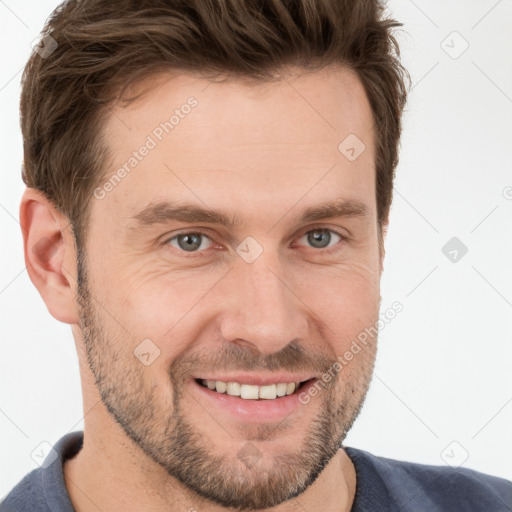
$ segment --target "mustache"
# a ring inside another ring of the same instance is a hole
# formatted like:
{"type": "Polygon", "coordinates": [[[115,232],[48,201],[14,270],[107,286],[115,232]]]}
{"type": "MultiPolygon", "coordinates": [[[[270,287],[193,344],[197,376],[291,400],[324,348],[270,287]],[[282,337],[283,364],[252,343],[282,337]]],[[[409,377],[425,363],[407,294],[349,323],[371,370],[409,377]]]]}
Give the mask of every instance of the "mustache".
{"type": "Polygon", "coordinates": [[[330,357],[320,352],[313,353],[296,341],[292,341],[279,351],[271,354],[262,354],[255,348],[228,343],[223,344],[220,349],[216,349],[213,354],[204,350],[200,352],[183,354],[174,361],[170,368],[171,379],[182,382],[192,371],[197,372],[203,370],[207,371],[213,369],[220,371],[249,371],[262,370],[273,371],[284,370],[292,372],[313,372],[317,374],[322,374],[328,371],[337,360],[335,356],[330,357]]]}

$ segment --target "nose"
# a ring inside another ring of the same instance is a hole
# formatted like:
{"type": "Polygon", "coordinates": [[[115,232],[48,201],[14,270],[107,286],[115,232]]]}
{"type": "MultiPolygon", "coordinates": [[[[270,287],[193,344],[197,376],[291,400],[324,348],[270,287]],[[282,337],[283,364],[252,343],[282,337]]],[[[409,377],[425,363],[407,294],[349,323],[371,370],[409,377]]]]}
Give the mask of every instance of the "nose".
{"type": "Polygon", "coordinates": [[[261,353],[266,354],[277,352],[293,341],[303,340],[307,335],[308,324],[307,315],[307,308],[300,298],[300,292],[294,284],[293,276],[281,265],[277,256],[265,252],[255,261],[249,264],[242,260],[236,262],[236,266],[225,281],[220,292],[230,299],[222,302],[224,310],[221,315],[221,332],[223,339],[240,344],[250,345],[261,353]]]}

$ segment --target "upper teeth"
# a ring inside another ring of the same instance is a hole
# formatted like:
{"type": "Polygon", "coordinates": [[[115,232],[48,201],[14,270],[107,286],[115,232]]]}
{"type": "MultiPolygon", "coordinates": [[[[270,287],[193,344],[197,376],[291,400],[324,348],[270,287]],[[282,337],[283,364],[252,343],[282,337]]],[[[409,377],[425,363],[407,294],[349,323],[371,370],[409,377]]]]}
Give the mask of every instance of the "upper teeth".
{"type": "Polygon", "coordinates": [[[210,389],[222,393],[226,393],[233,396],[239,396],[244,399],[273,399],[294,393],[294,392],[299,385],[299,383],[280,383],[261,386],[245,384],[241,384],[236,382],[228,382],[202,379],[202,383],[210,389]]]}

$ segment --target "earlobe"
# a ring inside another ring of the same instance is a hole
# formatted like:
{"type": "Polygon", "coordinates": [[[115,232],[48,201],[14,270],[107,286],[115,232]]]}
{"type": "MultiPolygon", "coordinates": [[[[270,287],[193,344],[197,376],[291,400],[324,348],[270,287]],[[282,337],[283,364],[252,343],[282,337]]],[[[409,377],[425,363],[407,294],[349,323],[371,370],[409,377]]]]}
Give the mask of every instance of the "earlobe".
{"type": "Polygon", "coordinates": [[[28,187],[23,194],[20,206],[20,222],[23,234],[25,263],[29,277],[38,290],[50,313],[58,320],[65,323],[74,324],[78,321],[77,310],[75,302],[76,290],[75,249],[72,235],[68,221],[41,192],[28,187]]]}

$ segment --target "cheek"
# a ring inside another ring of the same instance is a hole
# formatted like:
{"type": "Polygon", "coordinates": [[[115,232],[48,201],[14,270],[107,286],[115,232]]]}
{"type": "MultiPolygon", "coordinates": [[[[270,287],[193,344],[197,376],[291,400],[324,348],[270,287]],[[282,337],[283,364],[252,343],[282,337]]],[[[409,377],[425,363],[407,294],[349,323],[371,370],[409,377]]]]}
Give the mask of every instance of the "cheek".
{"type": "Polygon", "coordinates": [[[226,271],[207,270],[199,268],[182,272],[169,270],[169,265],[148,265],[146,269],[140,269],[134,272],[119,274],[112,283],[112,287],[115,291],[111,294],[109,299],[124,321],[128,329],[142,339],[146,337],[160,342],[173,340],[173,349],[180,351],[178,334],[187,326],[194,325],[202,319],[197,316],[207,301],[208,294],[226,271]]]}
{"type": "Polygon", "coordinates": [[[344,353],[356,337],[366,329],[376,324],[378,319],[380,303],[380,288],[379,273],[375,268],[364,263],[351,262],[350,264],[333,267],[309,275],[301,280],[301,295],[307,305],[321,324],[322,329],[334,352],[338,355],[344,353]]]}

